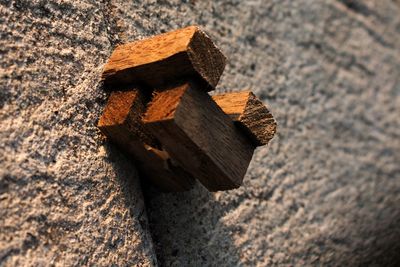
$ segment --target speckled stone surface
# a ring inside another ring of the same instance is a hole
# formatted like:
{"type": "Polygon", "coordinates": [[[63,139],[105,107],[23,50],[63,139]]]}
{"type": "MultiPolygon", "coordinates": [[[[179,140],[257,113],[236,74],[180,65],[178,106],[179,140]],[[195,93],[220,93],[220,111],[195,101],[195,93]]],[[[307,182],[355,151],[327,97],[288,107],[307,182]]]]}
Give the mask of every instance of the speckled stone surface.
{"type": "Polygon", "coordinates": [[[396,1],[340,1],[327,0],[233,1],[192,1],[187,4],[180,4],[176,1],[141,10],[141,18],[154,18],[154,27],[159,26],[161,30],[194,23],[204,25],[228,57],[229,62],[219,86],[219,91],[252,88],[271,109],[278,122],[278,134],[268,146],[260,148],[254,156],[243,187],[238,190],[220,193],[209,193],[200,186],[190,193],[171,195],[158,195],[150,190],[146,195],[148,212],[160,264],[177,266],[400,266],[400,15],[400,3],[396,1]]]}
{"type": "Polygon", "coordinates": [[[147,219],[138,176],[133,164],[113,146],[105,142],[96,126],[100,114],[105,104],[106,94],[99,84],[103,65],[118,40],[110,4],[97,1],[0,1],[1,40],[0,91],[1,106],[0,121],[0,266],[113,266],[151,266],[157,263],[148,229],[147,219]]]}
{"type": "Polygon", "coordinates": [[[400,107],[400,3],[396,0],[344,0],[154,1],[8,1],[0,0],[1,37],[0,142],[0,265],[11,266],[151,265],[180,266],[396,266],[400,264],[400,107]],[[200,186],[187,193],[165,195],[145,186],[146,213],[135,168],[118,149],[104,141],[95,126],[107,98],[99,82],[102,66],[116,44],[192,24],[202,25],[227,55],[229,62],[217,90],[221,92],[251,88],[270,108],[278,122],[278,134],[269,145],[256,151],[242,188],[230,192],[210,193],[200,186]]]}

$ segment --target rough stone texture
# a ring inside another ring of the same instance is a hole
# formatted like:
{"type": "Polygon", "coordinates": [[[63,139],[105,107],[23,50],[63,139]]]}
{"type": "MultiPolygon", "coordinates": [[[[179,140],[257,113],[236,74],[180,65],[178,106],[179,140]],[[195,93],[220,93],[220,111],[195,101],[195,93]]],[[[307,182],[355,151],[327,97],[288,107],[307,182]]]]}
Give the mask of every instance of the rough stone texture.
{"type": "Polygon", "coordinates": [[[199,186],[192,192],[174,195],[157,195],[151,191],[147,193],[148,212],[160,263],[178,266],[258,266],[400,266],[400,64],[400,1],[343,1],[325,0],[231,1],[192,1],[188,4],[180,4],[176,1],[142,10],[141,17],[154,17],[153,23],[163,29],[195,23],[205,26],[226,54],[230,62],[220,83],[220,91],[235,90],[251,87],[269,106],[278,123],[278,134],[269,145],[258,150],[254,156],[243,187],[234,191],[211,194],[199,186]],[[180,15],[168,12],[176,9],[180,15]]]}
{"type": "Polygon", "coordinates": [[[169,266],[267,266],[395,266],[400,264],[400,119],[400,4],[398,0],[304,0],[152,1],[0,1],[1,34],[0,127],[1,148],[0,213],[0,265],[88,265],[147,265],[156,264],[136,172],[127,159],[113,146],[103,142],[95,125],[107,97],[99,84],[101,68],[116,43],[134,39],[192,24],[202,25],[227,55],[229,62],[218,91],[240,90],[249,86],[267,103],[278,122],[278,134],[268,146],[257,150],[242,188],[224,193],[209,193],[200,186],[186,193],[164,195],[152,189],[145,189],[146,207],[159,263],[169,266]]]}
{"type": "Polygon", "coordinates": [[[96,1],[0,1],[1,40],[0,45],[1,56],[0,83],[1,105],[0,124],[0,266],[94,266],[156,265],[156,261],[149,231],[138,176],[134,167],[116,148],[105,143],[96,126],[100,114],[105,104],[106,96],[99,83],[103,65],[117,40],[114,32],[109,3],[96,1]]]}

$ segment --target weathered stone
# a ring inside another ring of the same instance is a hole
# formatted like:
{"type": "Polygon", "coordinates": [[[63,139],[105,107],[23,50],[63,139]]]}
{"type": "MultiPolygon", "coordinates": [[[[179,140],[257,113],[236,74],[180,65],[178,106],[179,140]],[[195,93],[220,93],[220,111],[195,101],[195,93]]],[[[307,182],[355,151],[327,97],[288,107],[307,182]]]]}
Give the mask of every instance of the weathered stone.
{"type": "Polygon", "coordinates": [[[100,85],[102,67],[116,42],[115,19],[109,5],[96,1],[0,1],[1,34],[0,103],[0,266],[140,266],[157,265],[152,243],[147,226],[147,219],[139,182],[135,167],[118,149],[104,142],[96,125],[107,98],[100,85]]]}
{"type": "Polygon", "coordinates": [[[103,65],[117,42],[133,40],[193,24],[201,25],[229,58],[218,91],[249,88],[267,102],[279,125],[279,131],[266,148],[257,149],[242,189],[221,193],[209,193],[199,186],[194,190],[183,194],[161,195],[150,190],[146,191],[149,218],[159,263],[169,266],[215,265],[220,266],[282,266],[286,265],[305,266],[399,266],[400,198],[399,88],[400,84],[399,2],[387,0],[243,1],[139,1],[4,1],[0,2],[1,35],[0,124],[0,266],[91,265],[152,265],[155,260],[150,237],[146,227],[146,216],[134,168],[114,146],[102,144],[96,123],[107,98],[99,85],[103,65]]]}

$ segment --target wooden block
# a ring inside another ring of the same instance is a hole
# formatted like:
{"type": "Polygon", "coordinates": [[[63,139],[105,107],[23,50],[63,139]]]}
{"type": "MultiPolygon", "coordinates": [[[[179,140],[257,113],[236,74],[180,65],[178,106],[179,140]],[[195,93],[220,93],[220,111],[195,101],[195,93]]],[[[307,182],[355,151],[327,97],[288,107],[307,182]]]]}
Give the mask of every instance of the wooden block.
{"type": "Polygon", "coordinates": [[[104,69],[102,77],[106,86],[114,86],[123,84],[147,86],[153,88],[161,87],[167,85],[172,82],[190,77],[198,80],[204,90],[210,91],[216,86],[224,69],[226,62],[226,58],[214,44],[208,36],[196,26],[191,26],[186,28],[181,29],[162,34],[142,40],[118,46],[114,51],[104,69]]]}
{"type": "Polygon", "coordinates": [[[143,117],[143,122],[145,126],[163,145],[165,149],[183,168],[189,172],[211,191],[226,190],[236,188],[241,185],[255,147],[250,141],[234,124],[230,117],[221,110],[207,93],[194,87],[193,83],[186,83],[176,87],[156,92],[143,117]]]}
{"type": "Polygon", "coordinates": [[[192,188],[194,181],[191,175],[178,166],[173,164],[167,153],[157,148],[160,146],[157,140],[150,134],[146,132],[141,121],[141,116],[145,109],[145,99],[138,89],[129,91],[115,91],[110,96],[106,107],[99,121],[98,126],[102,132],[113,142],[117,144],[120,148],[130,154],[139,163],[138,166],[141,172],[163,191],[184,191],[192,188]]]}
{"type": "Polygon", "coordinates": [[[232,120],[240,127],[244,130],[253,141],[255,145],[259,146],[266,145],[273,137],[276,131],[277,123],[265,105],[250,91],[245,91],[241,92],[235,92],[211,96],[213,99],[222,110],[231,117],[232,120]]]}

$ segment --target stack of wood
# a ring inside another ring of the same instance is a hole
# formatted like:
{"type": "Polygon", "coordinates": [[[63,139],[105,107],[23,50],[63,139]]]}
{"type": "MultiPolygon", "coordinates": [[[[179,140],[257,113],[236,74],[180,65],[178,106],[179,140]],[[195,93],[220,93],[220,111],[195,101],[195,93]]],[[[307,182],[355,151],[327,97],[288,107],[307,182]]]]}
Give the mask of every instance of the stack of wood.
{"type": "Polygon", "coordinates": [[[276,123],[270,112],[256,96],[249,91],[211,96],[207,93],[215,88],[225,67],[226,58],[205,33],[196,26],[192,26],[142,40],[118,46],[114,51],[104,69],[103,78],[106,87],[112,91],[107,104],[98,124],[102,133],[132,156],[143,176],[164,191],[184,191],[192,188],[196,178],[210,191],[227,190],[237,188],[241,185],[256,146],[266,145],[276,132],[276,123]]]}

